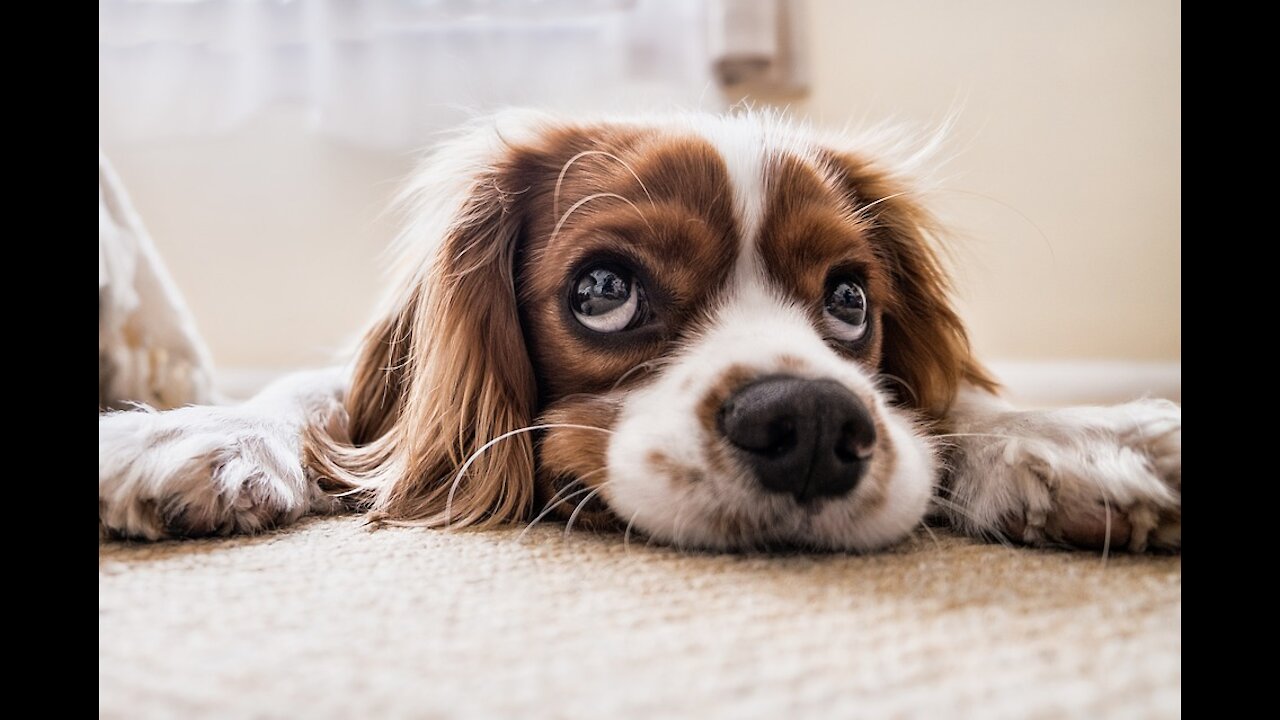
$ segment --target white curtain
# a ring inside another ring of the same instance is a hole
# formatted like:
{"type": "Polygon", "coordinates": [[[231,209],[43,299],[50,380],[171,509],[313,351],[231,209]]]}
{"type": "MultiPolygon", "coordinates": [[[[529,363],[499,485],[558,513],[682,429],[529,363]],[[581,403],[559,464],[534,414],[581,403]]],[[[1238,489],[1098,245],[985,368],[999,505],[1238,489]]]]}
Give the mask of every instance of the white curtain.
{"type": "Polygon", "coordinates": [[[430,132],[474,113],[508,105],[532,105],[569,110],[659,109],[673,107],[715,109],[723,105],[713,53],[725,53],[723,34],[709,31],[719,11],[707,0],[101,0],[99,32],[99,131],[121,140],[213,133],[233,129],[273,102],[302,104],[320,130],[356,143],[401,148],[427,142],[430,132]]]}

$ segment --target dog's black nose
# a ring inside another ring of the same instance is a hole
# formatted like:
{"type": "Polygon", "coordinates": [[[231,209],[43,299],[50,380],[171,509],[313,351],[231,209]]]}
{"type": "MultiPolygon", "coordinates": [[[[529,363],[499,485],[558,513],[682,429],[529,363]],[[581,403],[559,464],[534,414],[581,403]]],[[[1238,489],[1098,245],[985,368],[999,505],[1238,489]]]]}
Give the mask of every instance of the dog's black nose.
{"type": "Polygon", "coordinates": [[[793,494],[799,502],[846,494],[854,488],[869,465],[876,438],[874,422],[865,405],[843,385],[831,380],[814,380],[788,376],[771,376],[753,382],[740,389],[724,402],[719,413],[719,429],[738,451],[738,455],[753,471],[760,483],[770,491],[793,494]]]}

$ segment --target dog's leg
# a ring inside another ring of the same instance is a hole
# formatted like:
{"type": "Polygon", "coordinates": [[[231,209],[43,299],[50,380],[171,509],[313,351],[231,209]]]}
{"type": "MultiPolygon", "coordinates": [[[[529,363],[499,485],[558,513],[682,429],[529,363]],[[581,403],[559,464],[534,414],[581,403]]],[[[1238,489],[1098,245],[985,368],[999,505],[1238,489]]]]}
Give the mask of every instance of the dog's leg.
{"type": "Polygon", "coordinates": [[[310,512],[335,512],[341,505],[307,478],[302,465],[300,440],[308,423],[343,423],[342,399],[347,377],[337,369],[299,373],[279,380],[247,402],[233,407],[195,406],[163,412],[139,410],[113,413],[99,417],[99,534],[150,539],[215,534],[250,533],[289,523],[310,512]]]}
{"type": "Polygon", "coordinates": [[[948,458],[948,469],[938,493],[936,511],[964,532],[981,536],[1003,536],[1034,545],[1060,544],[1093,548],[1180,549],[1181,473],[1181,407],[1166,400],[1144,400],[1111,407],[1081,407],[1020,412],[995,396],[973,389],[963,390],[948,418],[948,427],[936,437],[948,458]]]}

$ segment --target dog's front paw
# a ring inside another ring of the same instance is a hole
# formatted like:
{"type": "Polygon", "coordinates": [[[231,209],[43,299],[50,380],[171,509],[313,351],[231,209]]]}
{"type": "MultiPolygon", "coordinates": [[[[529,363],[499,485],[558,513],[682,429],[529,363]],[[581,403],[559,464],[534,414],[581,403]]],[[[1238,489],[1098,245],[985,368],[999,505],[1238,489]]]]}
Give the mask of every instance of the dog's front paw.
{"type": "Polygon", "coordinates": [[[154,540],[169,537],[256,532],[294,521],[309,509],[322,511],[329,500],[308,487],[299,458],[299,439],[297,429],[256,417],[235,408],[191,407],[162,413],[139,411],[121,412],[99,417],[99,534],[154,540]]]}
{"type": "Polygon", "coordinates": [[[943,498],[944,510],[956,523],[978,531],[994,529],[1016,539],[1035,545],[1065,544],[1082,547],[1126,547],[1137,552],[1150,548],[1180,550],[1181,490],[1181,407],[1167,401],[1146,400],[1113,407],[1006,413],[959,444],[950,483],[950,499],[943,498]]]}

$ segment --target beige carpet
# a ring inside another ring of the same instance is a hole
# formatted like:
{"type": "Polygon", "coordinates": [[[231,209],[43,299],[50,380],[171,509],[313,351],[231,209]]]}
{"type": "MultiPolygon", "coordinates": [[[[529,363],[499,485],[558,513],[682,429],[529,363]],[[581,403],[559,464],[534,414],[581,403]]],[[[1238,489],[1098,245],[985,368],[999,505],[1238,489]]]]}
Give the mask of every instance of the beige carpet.
{"type": "Polygon", "coordinates": [[[893,553],[866,557],[685,555],[610,536],[563,535],[554,527],[539,528],[518,542],[515,532],[449,534],[411,529],[367,531],[353,518],[321,519],[270,536],[180,543],[99,545],[99,704],[104,717],[743,718],[970,717],[1172,717],[1181,715],[1181,557],[1112,557],[1105,567],[1095,555],[1010,549],[924,534],[893,553]]]}

